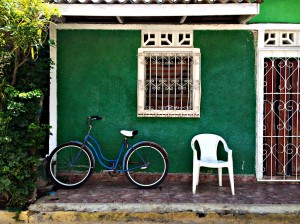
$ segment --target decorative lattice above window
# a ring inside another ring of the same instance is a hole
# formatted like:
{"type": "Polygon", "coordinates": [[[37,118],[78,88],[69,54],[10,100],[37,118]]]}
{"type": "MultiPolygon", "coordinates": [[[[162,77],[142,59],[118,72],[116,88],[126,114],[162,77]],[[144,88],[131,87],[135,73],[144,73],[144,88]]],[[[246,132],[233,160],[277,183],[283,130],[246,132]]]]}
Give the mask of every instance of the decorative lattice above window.
{"type": "Polygon", "coordinates": [[[193,33],[191,32],[143,32],[142,35],[142,47],[192,47],[193,39],[193,33]]]}
{"type": "Polygon", "coordinates": [[[264,44],[267,47],[272,47],[277,46],[275,47],[281,46],[279,47],[292,46],[300,46],[300,32],[290,31],[267,31],[266,33],[265,31],[264,44]]]}

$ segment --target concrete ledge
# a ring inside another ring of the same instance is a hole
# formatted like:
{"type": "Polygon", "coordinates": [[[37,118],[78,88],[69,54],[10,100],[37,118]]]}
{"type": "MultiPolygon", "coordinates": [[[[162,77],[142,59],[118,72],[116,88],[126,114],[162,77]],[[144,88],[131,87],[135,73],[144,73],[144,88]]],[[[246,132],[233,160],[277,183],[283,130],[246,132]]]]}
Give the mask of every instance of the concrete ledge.
{"type": "Polygon", "coordinates": [[[103,204],[93,203],[87,204],[89,203],[62,203],[58,204],[54,203],[50,203],[40,204],[36,203],[29,207],[29,211],[34,212],[43,212],[66,211],[89,212],[119,212],[154,213],[161,213],[184,212],[193,212],[197,213],[206,214],[213,212],[221,215],[224,214],[240,215],[249,214],[293,214],[300,215],[300,205],[291,204],[278,204],[274,205],[268,204],[221,204],[199,203],[178,203],[174,204],[164,203],[148,203],[144,204],[138,203],[107,203],[103,204]]]}

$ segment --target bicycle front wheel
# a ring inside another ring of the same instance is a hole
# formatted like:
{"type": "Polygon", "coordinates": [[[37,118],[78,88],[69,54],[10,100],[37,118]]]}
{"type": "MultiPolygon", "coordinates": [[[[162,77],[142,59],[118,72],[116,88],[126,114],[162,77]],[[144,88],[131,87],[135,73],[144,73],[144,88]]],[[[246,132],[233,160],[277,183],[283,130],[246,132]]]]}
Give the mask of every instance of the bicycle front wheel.
{"type": "Polygon", "coordinates": [[[165,178],[168,172],[168,156],[165,150],[159,145],[155,143],[151,142],[141,142],[132,148],[128,154],[125,159],[125,163],[126,175],[130,182],[136,185],[141,188],[152,188],[158,186],[165,178]]]}
{"type": "Polygon", "coordinates": [[[93,157],[90,152],[86,147],[79,143],[70,142],[59,146],[51,153],[48,159],[47,164],[47,170],[50,177],[53,182],[62,187],[67,188],[74,188],[78,187],[84,183],[92,173],[94,168],[94,161],[93,157]]]}

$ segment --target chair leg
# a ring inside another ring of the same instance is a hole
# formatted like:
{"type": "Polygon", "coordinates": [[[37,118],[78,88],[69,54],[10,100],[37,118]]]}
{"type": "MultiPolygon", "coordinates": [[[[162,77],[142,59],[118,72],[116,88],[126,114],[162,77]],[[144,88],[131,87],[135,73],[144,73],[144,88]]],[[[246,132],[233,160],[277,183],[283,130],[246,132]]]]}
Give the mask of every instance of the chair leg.
{"type": "Polygon", "coordinates": [[[232,195],[235,195],[234,182],[234,181],[233,166],[229,166],[228,169],[229,174],[230,182],[231,187],[232,195]]]}
{"type": "Polygon", "coordinates": [[[218,174],[219,186],[222,186],[222,167],[220,168],[218,168],[218,174]]]}
{"type": "Polygon", "coordinates": [[[196,172],[197,174],[196,185],[198,186],[199,185],[200,171],[200,167],[196,169],[198,170],[196,172]]]}
{"type": "Polygon", "coordinates": [[[199,169],[198,167],[194,165],[193,170],[193,174],[192,187],[192,191],[194,195],[196,192],[196,186],[198,185],[199,173],[199,169]]]}

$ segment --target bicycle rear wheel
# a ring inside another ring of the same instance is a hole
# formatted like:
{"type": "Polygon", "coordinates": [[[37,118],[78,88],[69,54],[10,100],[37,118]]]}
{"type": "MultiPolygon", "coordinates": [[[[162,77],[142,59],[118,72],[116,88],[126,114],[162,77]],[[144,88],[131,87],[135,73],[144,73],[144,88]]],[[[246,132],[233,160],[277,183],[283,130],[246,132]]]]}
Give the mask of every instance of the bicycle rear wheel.
{"type": "Polygon", "coordinates": [[[136,185],[141,188],[152,188],[158,186],[165,178],[168,172],[168,167],[169,165],[168,160],[168,156],[165,150],[159,145],[155,143],[151,142],[141,142],[132,148],[127,155],[125,159],[125,163],[126,175],[130,182],[136,185]]]}
{"type": "Polygon", "coordinates": [[[74,188],[78,187],[84,183],[92,173],[94,168],[94,161],[93,157],[90,152],[86,147],[79,143],[70,142],[59,146],[56,148],[54,150],[50,155],[47,162],[47,170],[50,177],[53,182],[62,187],[67,188],[74,188]]]}

